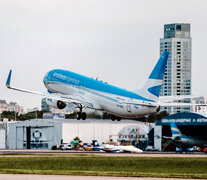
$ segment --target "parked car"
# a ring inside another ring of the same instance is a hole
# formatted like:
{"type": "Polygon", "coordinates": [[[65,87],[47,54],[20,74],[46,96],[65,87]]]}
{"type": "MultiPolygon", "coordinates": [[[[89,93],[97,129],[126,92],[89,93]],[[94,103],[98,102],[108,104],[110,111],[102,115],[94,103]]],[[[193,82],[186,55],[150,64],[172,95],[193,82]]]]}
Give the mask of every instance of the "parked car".
{"type": "Polygon", "coordinates": [[[63,144],[60,145],[60,150],[72,150],[72,145],[67,143],[63,144]]]}
{"type": "Polygon", "coordinates": [[[203,152],[207,153],[207,147],[204,147],[203,150],[203,152]]]}
{"type": "Polygon", "coordinates": [[[182,153],[183,152],[182,147],[176,147],[176,153],[182,153]]]}
{"type": "Polygon", "coordinates": [[[192,147],[187,147],[186,150],[186,154],[187,152],[191,153],[195,152],[195,149],[192,147]]]}
{"type": "Polygon", "coordinates": [[[158,149],[157,149],[153,146],[147,146],[145,150],[146,151],[158,151],[158,149]]]}

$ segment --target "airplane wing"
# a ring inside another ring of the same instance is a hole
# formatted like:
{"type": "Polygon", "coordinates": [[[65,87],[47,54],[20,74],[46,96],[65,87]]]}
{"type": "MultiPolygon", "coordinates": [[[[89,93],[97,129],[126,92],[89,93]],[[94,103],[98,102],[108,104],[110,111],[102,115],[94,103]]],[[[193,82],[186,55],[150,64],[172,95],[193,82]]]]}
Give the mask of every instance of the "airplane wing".
{"type": "Polygon", "coordinates": [[[10,89],[22,92],[38,95],[43,96],[43,97],[55,100],[58,100],[68,103],[80,104],[86,106],[86,107],[94,109],[94,108],[98,106],[94,103],[89,101],[87,101],[81,97],[79,96],[72,96],[64,95],[57,93],[45,93],[33,91],[19,88],[13,87],[10,85],[12,70],[10,70],[6,83],[6,87],[10,89]]]}

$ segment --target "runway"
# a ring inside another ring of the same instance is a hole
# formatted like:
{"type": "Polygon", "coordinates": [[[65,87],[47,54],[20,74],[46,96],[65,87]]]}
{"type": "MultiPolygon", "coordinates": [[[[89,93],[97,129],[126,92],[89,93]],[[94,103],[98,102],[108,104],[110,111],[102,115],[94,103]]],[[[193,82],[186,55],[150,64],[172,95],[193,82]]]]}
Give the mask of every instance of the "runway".
{"type": "Polygon", "coordinates": [[[207,159],[207,154],[200,152],[188,153],[184,153],[166,152],[152,152],[134,153],[109,153],[97,151],[78,151],[64,150],[66,151],[60,150],[29,150],[25,149],[27,150],[0,150],[0,155],[4,156],[8,156],[10,155],[14,157],[15,156],[25,156],[25,154],[28,155],[33,156],[31,155],[38,156],[39,153],[42,156],[47,156],[48,154],[61,155],[73,156],[75,154],[76,156],[84,154],[89,155],[89,154],[97,156],[101,156],[118,157],[206,157],[207,159]]]}
{"type": "Polygon", "coordinates": [[[115,177],[97,176],[77,176],[59,175],[39,175],[21,174],[0,174],[0,180],[29,180],[27,179],[32,180],[58,180],[56,179],[61,180],[162,180],[166,179],[173,180],[185,180],[187,179],[165,178],[156,178],[134,177],[115,177]]]}

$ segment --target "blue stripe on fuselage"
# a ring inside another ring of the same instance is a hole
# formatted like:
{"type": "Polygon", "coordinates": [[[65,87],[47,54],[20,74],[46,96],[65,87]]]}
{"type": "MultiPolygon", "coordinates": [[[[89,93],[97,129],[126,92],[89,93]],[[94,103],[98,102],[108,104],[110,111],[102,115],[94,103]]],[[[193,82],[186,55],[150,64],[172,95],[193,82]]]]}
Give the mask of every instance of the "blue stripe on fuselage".
{"type": "Polygon", "coordinates": [[[45,76],[43,81],[44,83],[51,82],[60,82],[66,84],[71,84],[77,86],[83,87],[95,90],[100,91],[107,93],[113,94],[121,96],[126,96],[124,97],[132,98],[145,101],[152,101],[150,100],[140,96],[139,95],[127,90],[117,87],[111,85],[88,77],[68,71],[59,69],[54,69],[56,70],[49,71],[45,76]]]}

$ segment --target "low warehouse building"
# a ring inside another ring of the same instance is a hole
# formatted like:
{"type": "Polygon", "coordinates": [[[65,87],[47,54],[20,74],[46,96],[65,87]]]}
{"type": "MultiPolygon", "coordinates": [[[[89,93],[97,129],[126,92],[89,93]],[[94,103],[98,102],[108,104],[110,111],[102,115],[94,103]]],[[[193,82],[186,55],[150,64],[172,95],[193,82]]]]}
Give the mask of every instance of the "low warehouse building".
{"type": "Polygon", "coordinates": [[[136,121],[130,120],[123,120],[119,122],[115,121],[108,120],[94,119],[88,119],[84,121],[78,121],[74,119],[61,119],[57,120],[45,119],[33,119],[31,120],[22,121],[4,122],[0,123],[0,138],[2,142],[0,148],[3,149],[51,149],[53,145],[64,143],[69,143],[74,140],[75,137],[79,137],[83,143],[90,143],[94,140],[97,140],[99,144],[103,143],[107,143],[110,141],[117,143],[119,132],[125,127],[130,126],[137,127],[139,125],[144,123],[136,121]]]}

